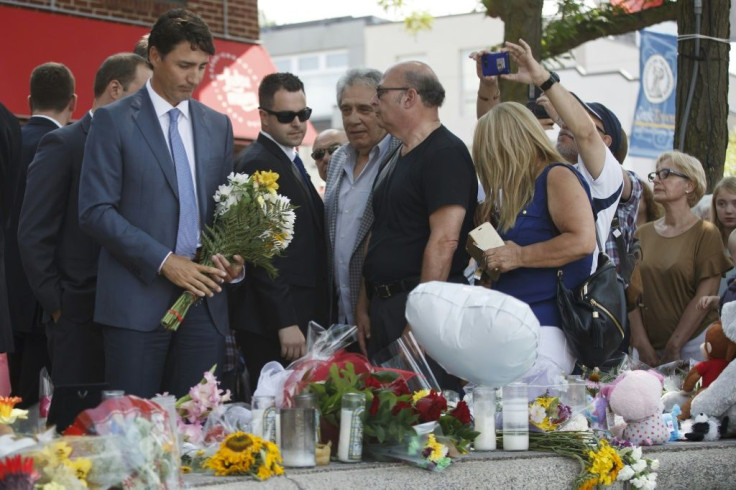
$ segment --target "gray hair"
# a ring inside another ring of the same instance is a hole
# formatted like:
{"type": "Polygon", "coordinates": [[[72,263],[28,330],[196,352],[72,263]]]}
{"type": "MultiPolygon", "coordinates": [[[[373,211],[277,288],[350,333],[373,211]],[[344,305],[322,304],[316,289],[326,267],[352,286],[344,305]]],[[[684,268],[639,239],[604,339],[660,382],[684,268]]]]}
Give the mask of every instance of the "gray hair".
{"type": "Polygon", "coordinates": [[[376,88],[383,76],[381,72],[375,69],[367,68],[355,68],[347,71],[337,82],[336,91],[337,103],[340,107],[342,98],[345,88],[355,85],[363,85],[372,88],[376,88]]]}

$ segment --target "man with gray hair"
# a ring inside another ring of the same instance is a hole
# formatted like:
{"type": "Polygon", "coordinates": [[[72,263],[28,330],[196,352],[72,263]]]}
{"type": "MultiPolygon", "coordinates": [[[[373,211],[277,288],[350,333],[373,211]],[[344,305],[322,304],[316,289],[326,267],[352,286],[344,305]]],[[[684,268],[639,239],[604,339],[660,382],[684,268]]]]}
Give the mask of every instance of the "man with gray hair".
{"type": "Polygon", "coordinates": [[[336,294],[335,300],[331,301],[331,318],[341,323],[355,324],[355,314],[365,253],[365,241],[373,222],[372,206],[371,202],[373,186],[383,162],[393,154],[400,145],[400,141],[390,136],[379,124],[371,102],[382,74],[374,69],[351,69],[342,76],[337,84],[337,103],[341,113],[348,144],[341,147],[333,154],[327,172],[325,195],[325,216],[328,242],[328,278],[331,294],[336,294]]]}

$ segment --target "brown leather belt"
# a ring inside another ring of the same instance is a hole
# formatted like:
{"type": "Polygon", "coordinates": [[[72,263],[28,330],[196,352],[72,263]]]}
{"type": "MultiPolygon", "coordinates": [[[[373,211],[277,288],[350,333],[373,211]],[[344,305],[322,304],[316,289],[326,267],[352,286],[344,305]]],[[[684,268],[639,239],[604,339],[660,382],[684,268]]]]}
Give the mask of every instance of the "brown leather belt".
{"type": "Polygon", "coordinates": [[[378,297],[384,299],[389,298],[397,294],[405,292],[409,292],[415,288],[420,282],[418,278],[411,278],[387,283],[380,284],[376,283],[372,283],[366,280],[366,288],[369,298],[378,297]]]}

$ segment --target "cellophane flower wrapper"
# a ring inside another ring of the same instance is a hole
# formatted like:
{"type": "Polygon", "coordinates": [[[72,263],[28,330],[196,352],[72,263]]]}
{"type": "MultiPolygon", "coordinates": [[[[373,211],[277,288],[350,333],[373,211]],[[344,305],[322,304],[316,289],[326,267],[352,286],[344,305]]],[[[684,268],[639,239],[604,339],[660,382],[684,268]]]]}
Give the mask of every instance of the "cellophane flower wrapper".
{"type": "Polygon", "coordinates": [[[442,391],[426,358],[413,333],[408,331],[387,347],[376,354],[372,360],[375,366],[387,369],[416,373],[416,375],[407,380],[408,387],[413,392],[433,389],[438,392],[442,391]]]}
{"type": "Polygon", "coordinates": [[[404,462],[416,467],[432,471],[441,471],[451,464],[451,460],[449,456],[449,448],[445,443],[446,439],[441,435],[442,431],[440,426],[436,421],[427,423],[414,425],[415,434],[407,436],[404,442],[399,444],[375,444],[367,447],[368,452],[376,459],[385,461],[394,460],[404,462]]]}
{"type": "Polygon", "coordinates": [[[85,410],[65,432],[66,436],[85,435],[75,439],[75,444],[80,447],[80,453],[95,455],[89,477],[96,487],[148,488],[171,489],[180,487],[180,470],[181,464],[177,436],[172,430],[167,411],[151,401],[129,395],[124,397],[105,400],[97,408],[85,410]]]}
{"type": "MultiPolygon", "coordinates": [[[[267,379],[266,392],[277,394],[277,407],[291,407],[293,396],[299,393],[311,382],[326,380],[330,365],[335,362],[340,362],[344,364],[357,355],[344,353],[344,349],[357,340],[357,327],[353,325],[335,324],[326,329],[315,322],[309,322],[307,337],[307,353],[302,357],[289,365],[282,376],[269,376],[275,382],[271,383],[267,379]]],[[[259,380],[259,390],[262,379],[262,376],[259,380]]]]}

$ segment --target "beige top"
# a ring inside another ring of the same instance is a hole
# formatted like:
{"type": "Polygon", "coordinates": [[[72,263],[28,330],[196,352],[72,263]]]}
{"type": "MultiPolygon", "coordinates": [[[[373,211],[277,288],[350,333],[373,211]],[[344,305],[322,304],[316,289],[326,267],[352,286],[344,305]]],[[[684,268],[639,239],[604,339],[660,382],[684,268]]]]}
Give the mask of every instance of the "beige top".
{"type": "MultiPolygon", "coordinates": [[[[719,276],[733,266],[724,253],[722,242],[718,229],[710,222],[699,220],[690,229],[676,237],[663,237],[656,232],[652,222],[642,225],[636,233],[640,240],[643,257],[640,267],[643,286],[642,314],[645,330],[654,349],[664,349],[670,337],[675,330],[689,302],[693,299],[700,281],[713,276],[719,276]]],[[[717,311],[710,310],[694,333],[691,339],[700,334],[709,324],[718,319],[717,311]]]]}

